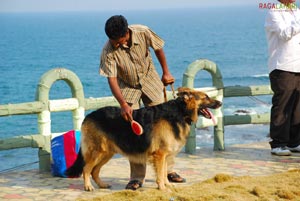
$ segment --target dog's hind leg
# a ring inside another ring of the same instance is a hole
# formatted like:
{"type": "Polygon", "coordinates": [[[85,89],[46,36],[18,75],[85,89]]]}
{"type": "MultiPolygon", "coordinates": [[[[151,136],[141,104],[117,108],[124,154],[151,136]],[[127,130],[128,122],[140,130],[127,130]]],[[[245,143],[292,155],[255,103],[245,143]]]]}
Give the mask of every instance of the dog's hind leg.
{"type": "Polygon", "coordinates": [[[95,182],[98,186],[100,188],[110,188],[111,186],[111,185],[104,183],[101,179],[99,174],[102,166],[108,162],[113,156],[115,154],[111,153],[108,154],[102,153],[98,156],[97,162],[98,160],[98,164],[93,168],[92,173],[92,177],[95,182]]]}
{"type": "Polygon", "coordinates": [[[90,176],[92,171],[95,166],[95,163],[91,162],[87,163],[86,163],[83,169],[83,173],[84,185],[84,190],[89,191],[93,191],[94,189],[93,185],[91,183],[90,176]]]}

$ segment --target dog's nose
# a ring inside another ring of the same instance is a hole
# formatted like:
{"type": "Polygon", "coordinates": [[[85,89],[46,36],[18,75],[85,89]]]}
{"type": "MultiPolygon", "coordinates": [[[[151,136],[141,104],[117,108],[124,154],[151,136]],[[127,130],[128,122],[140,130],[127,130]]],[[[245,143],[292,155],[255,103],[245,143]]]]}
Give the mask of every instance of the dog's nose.
{"type": "Polygon", "coordinates": [[[218,108],[222,106],[222,102],[217,100],[216,101],[215,108],[218,108]]]}

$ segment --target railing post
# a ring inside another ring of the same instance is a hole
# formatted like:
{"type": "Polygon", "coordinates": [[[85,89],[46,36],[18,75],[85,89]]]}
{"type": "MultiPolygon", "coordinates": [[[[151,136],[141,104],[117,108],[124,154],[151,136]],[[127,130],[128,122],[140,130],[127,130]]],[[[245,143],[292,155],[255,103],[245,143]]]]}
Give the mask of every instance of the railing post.
{"type": "Polygon", "coordinates": [[[74,130],[79,130],[81,129],[81,125],[83,121],[85,114],[85,108],[83,107],[78,107],[78,108],[73,111],[72,110],[73,118],[73,126],[74,130]]]}
{"type": "MultiPolygon", "coordinates": [[[[221,73],[214,62],[204,59],[200,59],[202,60],[197,60],[189,65],[183,75],[183,81],[182,86],[190,88],[194,88],[194,79],[199,70],[205,70],[209,72],[211,74],[212,78],[212,83],[213,85],[217,90],[218,91],[216,99],[220,101],[223,101],[223,89],[224,87],[221,73]]],[[[217,124],[214,128],[214,150],[223,150],[225,149],[224,144],[224,133],[223,114],[222,109],[223,107],[216,109],[217,119],[217,124]]],[[[188,153],[192,153],[192,154],[196,152],[196,140],[195,125],[192,125],[190,134],[185,147],[185,151],[188,153]]]]}
{"type": "Polygon", "coordinates": [[[50,89],[53,83],[59,80],[64,80],[68,84],[71,89],[72,95],[73,98],[77,98],[79,105],[77,109],[73,110],[73,124],[74,129],[80,129],[81,124],[84,118],[84,114],[85,108],[84,110],[85,103],[83,89],[82,84],[80,80],[77,75],[69,70],[62,68],[55,68],[45,73],[41,78],[37,89],[36,96],[36,100],[42,102],[45,106],[43,111],[38,114],[38,130],[41,135],[48,136],[47,141],[44,146],[39,148],[39,165],[40,171],[50,171],[51,164],[50,163],[50,155],[51,149],[50,145],[51,135],[51,120],[49,106],[49,95],[50,89]]]}

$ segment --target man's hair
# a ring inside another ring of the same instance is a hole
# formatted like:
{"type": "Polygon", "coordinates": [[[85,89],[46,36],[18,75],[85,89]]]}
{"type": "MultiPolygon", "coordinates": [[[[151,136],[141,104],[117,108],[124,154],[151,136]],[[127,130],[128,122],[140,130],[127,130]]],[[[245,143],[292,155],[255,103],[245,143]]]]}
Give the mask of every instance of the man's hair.
{"type": "Polygon", "coordinates": [[[105,32],[109,39],[115,40],[125,36],[126,33],[128,29],[128,25],[127,21],[125,17],[121,15],[114,15],[107,20],[105,24],[105,32]]]}

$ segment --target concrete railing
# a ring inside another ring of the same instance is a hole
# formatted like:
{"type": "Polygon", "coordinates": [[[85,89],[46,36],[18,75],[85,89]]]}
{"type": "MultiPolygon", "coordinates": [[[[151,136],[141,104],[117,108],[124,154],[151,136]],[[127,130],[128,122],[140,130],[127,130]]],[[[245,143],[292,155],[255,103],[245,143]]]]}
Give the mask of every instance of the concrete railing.
{"type": "MultiPolygon", "coordinates": [[[[72,72],[64,68],[56,68],[45,73],[41,78],[37,88],[36,97],[36,101],[24,103],[14,104],[0,105],[0,116],[19,115],[27,115],[38,114],[38,128],[39,134],[20,136],[7,139],[0,139],[0,150],[4,150],[27,147],[38,148],[39,166],[40,171],[50,171],[50,141],[52,136],[58,135],[51,132],[51,112],[72,111],[74,129],[79,129],[84,118],[84,114],[86,110],[92,110],[110,105],[118,105],[114,97],[92,98],[85,99],[83,88],[80,79],[72,72]],[[72,94],[72,98],[56,100],[49,100],[49,92],[52,85],[59,80],[63,80],[68,84],[71,89],[72,94]]],[[[224,87],[221,74],[215,63],[207,60],[197,60],[188,66],[183,76],[183,81],[182,85],[191,88],[195,88],[194,84],[194,76],[201,70],[206,70],[212,75],[212,87],[200,88],[196,88],[205,92],[210,96],[222,101],[224,97],[261,95],[272,94],[269,86],[228,87],[224,87]]],[[[210,126],[214,126],[214,146],[214,150],[224,150],[224,125],[242,124],[263,123],[269,122],[269,114],[256,115],[230,116],[223,116],[223,107],[213,111],[216,117],[217,124],[213,125],[212,121],[200,117],[196,125],[192,125],[191,133],[184,150],[188,153],[195,153],[196,147],[196,136],[194,128],[198,128],[210,126]]],[[[172,93],[168,91],[168,99],[173,98],[172,93]]]]}
{"type": "Polygon", "coordinates": [[[73,121],[73,130],[80,129],[80,127],[85,115],[85,110],[95,109],[110,105],[117,105],[117,101],[113,97],[93,98],[85,99],[82,84],[78,76],[68,69],[62,68],[55,68],[45,73],[41,78],[38,84],[36,95],[36,102],[31,102],[15,104],[0,105],[0,116],[38,114],[38,128],[39,134],[14,137],[0,140],[0,150],[4,150],[27,147],[38,148],[39,168],[42,171],[50,171],[50,143],[51,137],[60,133],[51,133],[51,112],[72,111],[73,121]],[[72,98],[55,100],[49,100],[49,93],[52,85],[59,80],[65,81],[70,87],[72,94],[72,98]]]}
{"type": "MultiPolygon", "coordinates": [[[[227,97],[257,96],[262,95],[269,95],[273,94],[270,85],[250,86],[224,86],[221,73],[217,66],[214,62],[208,60],[202,59],[194,62],[188,66],[183,76],[183,81],[182,85],[191,88],[195,88],[194,83],[194,79],[197,73],[202,70],[206,70],[211,74],[212,78],[212,87],[206,88],[200,88],[200,90],[204,91],[210,96],[215,98],[220,101],[227,97]]],[[[200,118],[196,125],[193,125],[194,128],[200,128],[209,126],[214,126],[214,150],[225,150],[224,139],[224,126],[227,125],[254,124],[264,124],[270,122],[270,113],[255,114],[235,115],[223,115],[223,109],[225,106],[223,105],[222,107],[213,111],[216,117],[217,124],[213,125],[213,122],[207,120],[203,118],[200,118]]],[[[195,129],[192,130],[187,142],[185,151],[189,153],[195,153],[196,149],[196,140],[195,129]]]]}

